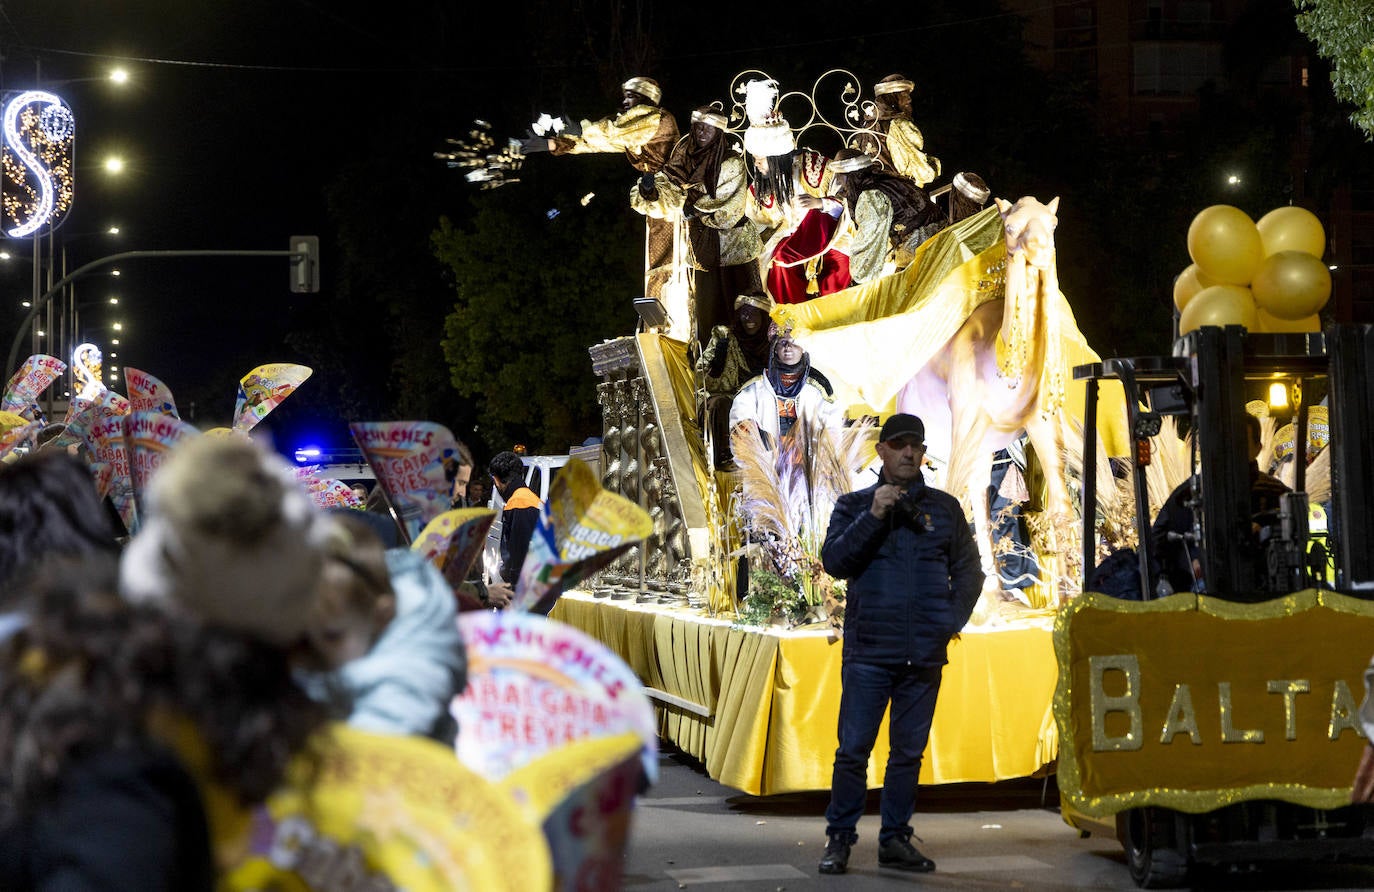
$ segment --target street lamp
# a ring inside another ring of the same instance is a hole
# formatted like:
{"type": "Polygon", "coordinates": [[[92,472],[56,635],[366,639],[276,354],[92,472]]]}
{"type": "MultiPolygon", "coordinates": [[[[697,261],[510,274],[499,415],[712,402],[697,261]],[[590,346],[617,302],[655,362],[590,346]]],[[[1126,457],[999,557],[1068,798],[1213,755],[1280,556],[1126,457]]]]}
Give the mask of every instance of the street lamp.
{"type": "MultiPolygon", "coordinates": [[[[59,348],[64,356],[69,355],[80,342],[78,335],[80,328],[80,311],[85,308],[105,304],[106,300],[77,303],[76,282],[69,282],[55,302],[61,318],[58,327],[60,338],[59,348]]],[[[119,236],[121,227],[110,225],[102,229],[68,234],[61,230],[56,237],[60,244],[60,250],[53,256],[60,256],[60,276],[65,279],[69,271],[69,247],[80,240],[98,237],[102,240],[113,240],[119,236]]],[[[107,301],[111,304],[118,304],[118,297],[112,296],[107,301]]],[[[69,380],[69,387],[74,384],[74,380],[69,380]]],[[[69,379],[73,373],[69,369],[69,379]]]]}
{"type": "MultiPolygon", "coordinates": [[[[43,148],[42,166],[29,168],[38,172],[34,200],[18,207],[18,214],[11,211],[7,192],[7,219],[12,215],[17,225],[5,233],[13,237],[33,236],[32,297],[28,303],[29,318],[33,317],[40,299],[49,300],[43,281],[42,235],[46,235],[49,242],[47,290],[52,291],[55,260],[54,231],[69,211],[73,201],[73,153],[76,131],[75,118],[67,102],[45,88],[103,79],[120,87],[130,82],[129,71],[122,67],[113,68],[102,77],[78,77],[43,81],[41,61],[35,59],[35,89],[18,92],[5,103],[2,119],[7,174],[10,167],[10,152],[20,157],[43,148]]],[[[69,342],[69,330],[75,332],[75,295],[69,293],[56,303],[56,309],[63,310],[60,327],[54,318],[54,303],[49,301],[46,329],[58,332],[57,348],[65,354],[69,342]]],[[[106,171],[117,172],[123,169],[123,159],[115,159],[118,163],[106,165],[106,171]]],[[[64,238],[63,259],[64,281],[66,262],[64,238]]],[[[40,336],[34,327],[35,350],[40,336]]],[[[48,399],[50,412],[53,392],[50,388],[48,399]]],[[[107,232],[115,235],[119,228],[111,227],[107,232]]]]}

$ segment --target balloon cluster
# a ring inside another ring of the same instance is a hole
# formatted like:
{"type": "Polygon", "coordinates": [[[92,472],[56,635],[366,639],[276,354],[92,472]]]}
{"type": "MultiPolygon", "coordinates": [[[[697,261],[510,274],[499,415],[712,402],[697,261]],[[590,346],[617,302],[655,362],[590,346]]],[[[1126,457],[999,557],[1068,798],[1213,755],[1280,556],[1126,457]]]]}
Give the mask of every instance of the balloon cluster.
{"type": "Polygon", "coordinates": [[[1193,263],[1180,274],[1174,284],[1173,300],[1180,312],[1179,334],[1207,325],[1240,325],[1257,332],[1318,332],[1321,326],[1318,314],[1331,293],[1331,273],[1321,259],[1326,243],[1324,228],[1316,216],[1303,208],[1290,206],[1273,209],[1256,223],[1242,210],[1228,205],[1215,205],[1202,210],[1190,224],[1186,242],[1193,263]]]}

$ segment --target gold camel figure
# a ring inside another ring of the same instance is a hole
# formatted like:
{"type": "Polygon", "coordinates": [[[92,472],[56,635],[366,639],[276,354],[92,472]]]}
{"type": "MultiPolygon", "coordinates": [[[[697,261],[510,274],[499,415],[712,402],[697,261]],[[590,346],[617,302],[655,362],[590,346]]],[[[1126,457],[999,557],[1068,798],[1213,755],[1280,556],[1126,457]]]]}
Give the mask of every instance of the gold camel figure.
{"type": "MultiPolygon", "coordinates": [[[[1054,235],[1059,198],[1045,204],[1028,195],[1014,204],[996,198],[1005,234],[1006,254],[1004,298],[980,304],[950,339],[897,394],[897,410],[919,415],[925,422],[928,447],[932,455],[949,457],[942,488],[971,502],[975,533],[986,577],[982,602],[973,620],[986,619],[1005,596],[995,567],[988,498],[993,453],[1026,434],[1044,470],[1048,487],[1047,554],[1069,554],[1073,511],[1064,475],[1064,413],[1066,362],[1060,344],[1063,323],[1073,326],[1072,313],[1058,287],[1054,235]]],[[[1060,579],[1048,580],[1061,598],[1065,595],[1060,579]]]]}

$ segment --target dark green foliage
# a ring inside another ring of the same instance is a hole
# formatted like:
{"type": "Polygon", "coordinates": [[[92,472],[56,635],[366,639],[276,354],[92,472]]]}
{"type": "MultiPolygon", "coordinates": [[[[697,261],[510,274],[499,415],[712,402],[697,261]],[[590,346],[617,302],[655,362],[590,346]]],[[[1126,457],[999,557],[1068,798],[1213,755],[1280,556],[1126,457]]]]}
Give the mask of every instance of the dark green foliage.
{"type": "Polygon", "coordinates": [[[432,237],[435,254],[451,274],[456,296],[444,325],[443,350],[456,392],[475,400],[479,437],[493,452],[521,441],[534,451],[563,452],[602,430],[588,348],[605,339],[633,333],[636,319],[631,300],[642,292],[644,223],[627,205],[633,172],[621,157],[564,157],[538,157],[527,165],[526,182],[473,196],[471,218],[460,227],[445,217],[432,237]],[[591,192],[596,194],[584,207],[580,200],[591,192]]]}
{"type": "Polygon", "coordinates": [[[744,625],[765,626],[779,619],[789,626],[805,621],[810,608],[800,591],[781,577],[771,571],[751,566],[749,577],[749,592],[739,613],[739,622],[744,625]]]}

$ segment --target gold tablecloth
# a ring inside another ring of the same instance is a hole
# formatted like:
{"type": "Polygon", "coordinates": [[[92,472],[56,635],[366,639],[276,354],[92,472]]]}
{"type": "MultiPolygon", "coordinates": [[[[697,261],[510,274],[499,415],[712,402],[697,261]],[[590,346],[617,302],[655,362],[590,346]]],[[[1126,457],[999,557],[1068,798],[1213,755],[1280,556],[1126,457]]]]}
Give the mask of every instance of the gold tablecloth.
{"type": "MultiPolygon", "coordinates": [[[[570,592],[561,596],[550,615],[605,643],[629,664],[646,686],[688,705],[656,699],[660,736],[703,763],[710,776],[725,785],[756,796],[830,788],[840,693],[841,645],[824,631],[732,628],[729,622],[707,617],[697,611],[668,609],[570,592]]],[[[931,736],[920,773],[920,784],[988,782],[1036,775],[1056,758],[1058,742],[1051,706],[1057,676],[1049,623],[1039,620],[1033,624],[965,633],[950,645],[931,736]]],[[[869,787],[881,787],[888,751],[886,719],[869,765],[869,787]]]]}

